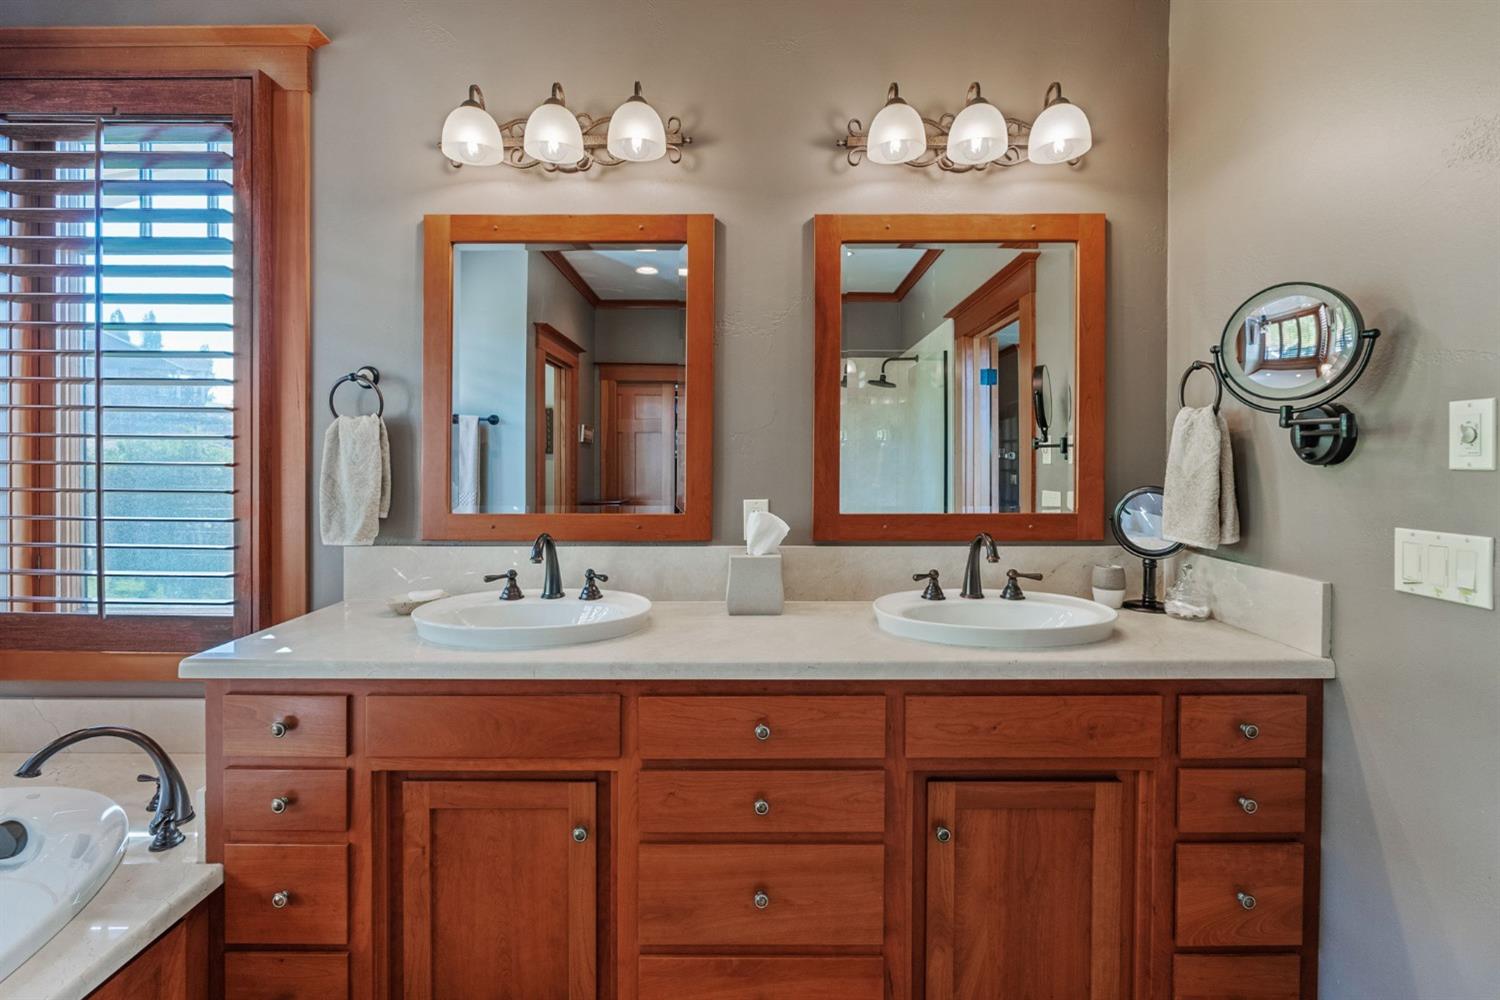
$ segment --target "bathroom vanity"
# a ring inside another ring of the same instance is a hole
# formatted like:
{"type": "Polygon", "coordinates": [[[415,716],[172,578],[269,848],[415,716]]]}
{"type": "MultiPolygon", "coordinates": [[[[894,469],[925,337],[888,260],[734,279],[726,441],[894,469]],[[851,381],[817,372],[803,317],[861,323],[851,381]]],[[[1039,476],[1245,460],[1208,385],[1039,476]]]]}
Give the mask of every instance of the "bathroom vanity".
{"type": "Polygon", "coordinates": [[[866,603],[792,603],[783,618],[729,618],[712,602],[657,604],[644,631],[608,642],[529,653],[448,650],[418,641],[410,623],[369,602],[346,602],[184,661],[182,675],[207,681],[209,856],[226,867],[219,936],[228,998],[475,997],[500,980],[524,997],[863,1000],[1002,996],[1001,984],[1031,983],[1037,995],[1160,998],[1315,996],[1322,690],[1333,663],[1223,625],[1129,615],[1110,640],[1091,646],[1021,652],[926,645],[880,633],[866,603]]]}

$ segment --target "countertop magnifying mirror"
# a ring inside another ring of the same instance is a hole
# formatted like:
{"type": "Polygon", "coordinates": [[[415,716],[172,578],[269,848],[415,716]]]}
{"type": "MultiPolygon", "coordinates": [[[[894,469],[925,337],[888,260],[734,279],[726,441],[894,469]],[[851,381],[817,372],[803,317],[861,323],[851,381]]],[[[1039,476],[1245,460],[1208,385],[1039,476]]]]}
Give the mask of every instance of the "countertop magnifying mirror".
{"type": "Polygon", "coordinates": [[[711,536],[714,230],[713,216],[454,216],[425,217],[422,529],[427,539],[528,540],[542,530],[568,540],[708,540],[711,536]]]}
{"type": "Polygon", "coordinates": [[[1100,215],[828,215],[815,218],[816,322],[814,537],[820,541],[933,541],[966,539],[983,530],[1001,540],[1081,540],[1103,535],[1104,273],[1105,219],[1100,215]]]}
{"type": "Polygon", "coordinates": [[[1142,486],[1129,491],[1117,504],[1111,516],[1111,527],[1116,538],[1122,547],[1143,560],[1143,593],[1140,599],[1124,601],[1123,607],[1132,610],[1155,613],[1165,613],[1165,606],[1157,597],[1158,563],[1183,548],[1183,544],[1162,538],[1163,488],[1158,486],[1142,486]]]}

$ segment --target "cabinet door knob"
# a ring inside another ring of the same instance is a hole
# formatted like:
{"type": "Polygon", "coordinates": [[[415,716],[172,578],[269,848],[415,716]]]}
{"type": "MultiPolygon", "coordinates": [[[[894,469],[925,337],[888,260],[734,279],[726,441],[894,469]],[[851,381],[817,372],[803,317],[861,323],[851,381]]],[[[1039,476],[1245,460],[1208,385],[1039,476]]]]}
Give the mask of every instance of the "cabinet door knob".
{"type": "Polygon", "coordinates": [[[1236,893],[1236,898],[1244,910],[1253,910],[1258,903],[1254,895],[1241,891],[1236,893]]]}
{"type": "Polygon", "coordinates": [[[270,806],[271,812],[278,815],[286,812],[290,804],[290,799],[286,796],[275,796],[271,801],[270,806]]]}
{"type": "Polygon", "coordinates": [[[1242,723],[1237,726],[1246,740],[1256,740],[1260,734],[1260,731],[1257,725],[1250,723],[1242,723]]]}
{"type": "Polygon", "coordinates": [[[589,834],[587,827],[579,824],[572,829],[571,834],[573,841],[580,844],[587,841],[589,834]]]}
{"type": "Polygon", "coordinates": [[[951,830],[945,826],[940,825],[935,830],[935,838],[937,842],[946,844],[951,841],[953,835],[951,830]]]}
{"type": "Polygon", "coordinates": [[[770,811],[770,804],[765,798],[757,798],[753,804],[753,809],[756,816],[766,816],[770,811]]]}
{"type": "Polygon", "coordinates": [[[758,723],[754,728],[753,732],[756,740],[763,742],[769,740],[772,734],[769,725],[762,723],[758,723]]]}
{"type": "Polygon", "coordinates": [[[1259,806],[1256,800],[1243,795],[1237,797],[1237,802],[1244,813],[1248,815],[1254,815],[1258,810],[1259,806]]]}
{"type": "Polygon", "coordinates": [[[289,892],[285,890],[274,892],[271,898],[271,905],[276,909],[283,909],[287,907],[290,901],[291,897],[289,892]]]}
{"type": "Polygon", "coordinates": [[[762,910],[766,909],[770,904],[770,896],[763,890],[756,890],[753,896],[753,903],[756,908],[762,910]]]}
{"type": "Polygon", "coordinates": [[[278,739],[282,738],[294,727],[295,721],[288,719],[278,719],[270,724],[269,730],[272,737],[278,739]]]}

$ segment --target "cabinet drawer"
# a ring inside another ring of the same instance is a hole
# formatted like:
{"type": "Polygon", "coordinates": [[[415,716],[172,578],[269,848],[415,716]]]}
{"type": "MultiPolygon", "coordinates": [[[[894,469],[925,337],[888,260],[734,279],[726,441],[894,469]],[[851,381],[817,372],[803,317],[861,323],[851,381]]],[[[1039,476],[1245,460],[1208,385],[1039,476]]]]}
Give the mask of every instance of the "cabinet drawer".
{"type": "Polygon", "coordinates": [[[1158,756],[1162,743],[1162,707],[1159,695],[1046,695],[1042,696],[910,696],[906,702],[906,752],[909,757],[924,758],[1021,757],[1070,758],[1158,756]]]}
{"type": "Polygon", "coordinates": [[[730,697],[696,696],[673,697],[647,696],[639,701],[640,750],[642,757],[664,759],[848,759],[881,758],[885,755],[885,701],[880,696],[800,696],[730,697]]]}
{"type": "Polygon", "coordinates": [[[1173,966],[1173,1000],[1300,1000],[1300,961],[1298,955],[1176,955],[1173,966]]]}
{"type": "Polygon", "coordinates": [[[880,845],[643,845],[639,848],[639,940],[643,946],[717,946],[786,947],[879,945],[882,940],[884,848],[880,845]]]}
{"type": "Polygon", "coordinates": [[[1180,698],[1180,757],[1187,758],[1291,758],[1304,756],[1306,751],[1307,717],[1306,698],[1301,695],[1262,695],[1186,696],[1180,698]]]}
{"type": "Polygon", "coordinates": [[[509,758],[614,758],[620,754],[620,703],[617,695],[502,696],[440,696],[372,695],[366,700],[366,747],[371,756],[486,759],[509,758]]]}
{"type": "Polygon", "coordinates": [[[291,944],[340,946],[346,943],[348,920],[348,884],[347,845],[257,845],[229,845],[224,848],[225,912],[225,941],[229,944],[291,944]],[[283,906],[277,906],[279,892],[286,894],[283,906]]]}
{"type": "Polygon", "coordinates": [[[877,957],[684,957],[652,956],[640,958],[640,1000],[788,1000],[884,1000],[883,961],[877,957]]]}
{"type": "Polygon", "coordinates": [[[641,773],[639,781],[639,822],[643,833],[695,834],[880,833],[884,828],[884,773],[876,771],[661,771],[641,773]]]}
{"type": "Polygon", "coordinates": [[[1305,825],[1305,772],[1301,769],[1180,769],[1178,788],[1178,830],[1185,833],[1301,833],[1305,825]]]}
{"type": "Polygon", "coordinates": [[[225,1000],[348,1000],[348,960],[346,954],[287,953],[267,952],[245,953],[230,952],[225,955],[225,1000]]]}
{"type": "Polygon", "coordinates": [[[224,772],[223,804],[225,829],[231,831],[276,831],[343,832],[347,824],[347,772],[341,769],[230,769],[224,772]]]}
{"type": "Polygon", "coordinates": [[[1176,856],[1176,944],[1185,947],[1270,946],[1299,946],[1302,940],[1303,912],[1303,847],[1297,844],[1178,844],[1176,856]]]}
{"type": "Polygon", "coordinates": [[[343,696],[263,695],[226,695],[222,701],[222,745],[225,756],[276,757],[344,757],[347,751],[346,700],[343,696]]]}

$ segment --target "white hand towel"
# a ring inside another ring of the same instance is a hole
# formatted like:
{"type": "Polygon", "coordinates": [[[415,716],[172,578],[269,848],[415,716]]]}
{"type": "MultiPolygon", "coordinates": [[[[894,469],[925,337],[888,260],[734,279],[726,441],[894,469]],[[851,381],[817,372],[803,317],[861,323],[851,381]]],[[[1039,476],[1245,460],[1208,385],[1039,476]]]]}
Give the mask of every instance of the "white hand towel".
{"type": "Polygon", "coordinates": [[[391,478],[388,437],[383,421],[376,415],[338,416],[326,432],[319,484],[320,530],[323,543],[329,545],[370,545],[378,533],[378,520],[389,514],[391,478]]]}
{"type": "Polygon", "coordinates": [[[454,513],[478,513],[480,508],[479,485],[480,452],[479,443],[480,434],[478,417],[473,415],[458,415],[455,449],[452,465],[454,480],[452,485],[453,509],[454,513]]]}
{"type": "Polygon", "coordinates": [[[1235,493],[1232,449],[1226,421],[1210,407],[1180,409],[1175,421],[1170,443],[1164,488],[1161,537],[1197,548],[1210,550],[1239,541],[1239,523],[1235,493]]]}

